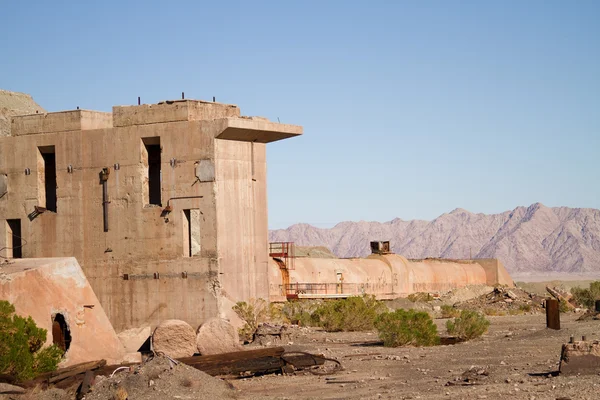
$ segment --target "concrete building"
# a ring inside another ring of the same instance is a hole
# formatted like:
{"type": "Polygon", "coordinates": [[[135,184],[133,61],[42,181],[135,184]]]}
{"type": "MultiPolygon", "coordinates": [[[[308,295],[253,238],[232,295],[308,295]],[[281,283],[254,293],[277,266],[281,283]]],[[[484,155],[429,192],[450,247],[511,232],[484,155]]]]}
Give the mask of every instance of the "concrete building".
{"type": "Polygon", "coordinates": [[[0,138],[0,234],[6,248],[2,255],[15,258],[76,257],[116,331],[147,325],[154,326],[164,319],[182,319],[196,327],[209,317],[230,313],[234,302],[254,297],[269,298],[268,276],[269,269],[266,185],[266,143],[301,135],[302,127],[271,122],[263,118],[241,116],[238,106],[203,101],[181,100],[148,105],[113,107],[112,113],[79,110],[11,117],[11,135],[0,138]]]}

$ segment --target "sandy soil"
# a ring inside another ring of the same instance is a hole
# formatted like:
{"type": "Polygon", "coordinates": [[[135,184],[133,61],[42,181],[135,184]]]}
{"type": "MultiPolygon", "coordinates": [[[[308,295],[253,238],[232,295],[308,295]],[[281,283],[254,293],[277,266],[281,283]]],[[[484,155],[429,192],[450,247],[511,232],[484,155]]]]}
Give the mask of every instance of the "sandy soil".
{"type": "MultiPolygon", "coordinates": [[[[377,341],[376,332],[342,333],[310,332],[294,338],[294,344],[312,352],[319,352],[342,361],[345,370],[330,376],[316,376],[306,373],[289,376],[274,375],[230,381],[237,387],[239,399],[496,399],[600,399],[600,380],[598,375],[569,377],[548,375],[553,371],[557,371],[562,343],[568,341],[570,335],[586,335],[588,339],[600,339],[600,321],[576,322],[577,313],[562,316],[562,331],[545,329],[545,315],[529,315],[498,317],[489,317],[492,323],[489,332],[482,338],[471,342],[428,348],[386,348],[372,343],[377,341]],[[456,383],[469,368],[475,377],[475,386],[446,386],[449,381],[456,383]],[[487,370],[488,376],[476,374],[487,370]]],[[[445,320],[436,320],[440,332],[445,332],[445,320]]]]}

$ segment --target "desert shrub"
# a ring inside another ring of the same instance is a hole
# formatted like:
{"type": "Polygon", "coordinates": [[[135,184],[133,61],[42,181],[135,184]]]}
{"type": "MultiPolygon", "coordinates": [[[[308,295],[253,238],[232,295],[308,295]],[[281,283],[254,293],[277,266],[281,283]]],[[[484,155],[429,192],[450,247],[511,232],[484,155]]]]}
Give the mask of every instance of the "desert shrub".
{"type": "Polygon", "coordinates": [[[576,287],[571,290],[573,298],[576,303],[589,309],[594,309],[595,305],[595,301],[600,299],[600,281],[597,281],[590,283],[590,287],[587,289],[576,287]]]}
{"type": "Polygon", "coordinates": [[[467,310],[463,310],[459,317],[455,318],[453,322],[452,320],[447,321],[446,326],[448,334],[456,336],[463,340],[468,340],[479,337],[485,333],[489,327],[490,323],[484,316],[474,311],[467,310]]]}
{"type": "Polygon", "coordinates": [[[385,305],[380,301],[376,300],[374,296],[365,295],[361,297],[350,297],[343,299],[327,301],[318,306],[311,316],[311,319],[314,324],[322,327],[327,331],[359,331],[370,330],[374,328],[374,322],[378,315],[387,309],[385,305]]]}
{"type": "Polygon", "coordinates": [[[522,304],[519,306],[519,310],[523,312],[523,313],[532,311],[531,310],[531,305],[527,304],[522,304]]]}
{"type": "Polygon", "coordinates": [[[454,318],[459,316],[460,314],[460,310],[449,305],[442,305],[441,308],[441,317],[444,318],[454,318]]]}
{"type": "Polygon", "coordinates": [[[492,307],[488,307],[483,310],[483,313],[487,316],[504,316],[507,314],[503,311],[499,310],[492,307]]]}
{"type": "Polygon", "coordinates": [[[269,311],[267,303],[264,299],[251,299],[247,302],[237,302],[233,308],[234,312],[246,323],[239,330],[239,335],[242,340],[250,340],[256,331],[259,323],[265,322],[268,318],[269,311]]]}
{"type": "Polygon", "coordinates": [[[424,292],[419,292],[417,293],[413,293],[407,296],[407,299],[413,302],[430,302],[434,300],[433,296],[431,294],[424,292]]]}
{"type": "Polygon", "coordinates": [[[568,305],[567,301],[564,299],[560,299],[559,302],[559,312],[562,313],[566,313],[570,311],[570,307],[568,305]]]}
{"type": "Polygon", "coordinates": [[[375,326],[378,330],[380,339],[382,339],[385,347],[394,347],[410,345],[419,346],[430,346],[438,344],[440,340],[438,335],[436,326],[428,313],[421,311],[398,309],[392,312],[387,312],[378,316],[375,322],[375,326]]]}
{"type": "Polygon", "coordinates": [[[291,300],[283,304],[282,311],[283,314],[288,321],[293,324],[297,324],[301,326],[318,326],[318,321],[312,314],[321,306],[323,302],[311,300],[291,300]]]}
{"type": "Polygon", "coordinates": [[[37,326],[31,317],[26,318],[16,315],[14,306],[6,301],[0,301],[0,374],[6,374],[14,377],[19,381],[30,379],[41,373],[52,371],[56,369],[63,355],[63,351],[54,345],[41,349],[47,338],[47,331],[37,326]]]}

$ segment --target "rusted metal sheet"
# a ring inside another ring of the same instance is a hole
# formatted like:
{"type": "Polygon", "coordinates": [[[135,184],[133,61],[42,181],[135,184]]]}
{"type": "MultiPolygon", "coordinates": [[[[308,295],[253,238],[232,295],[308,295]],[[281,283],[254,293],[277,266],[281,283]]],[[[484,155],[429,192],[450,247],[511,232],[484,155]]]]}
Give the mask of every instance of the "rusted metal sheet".
{"type": "Polygon", "coordinates": [[[556,299],[552,299],[548,298],[545,303],[546,305],[546,316],[547,328],[558,330],[560,330],[560,320],[559,301],[556,299]]]}

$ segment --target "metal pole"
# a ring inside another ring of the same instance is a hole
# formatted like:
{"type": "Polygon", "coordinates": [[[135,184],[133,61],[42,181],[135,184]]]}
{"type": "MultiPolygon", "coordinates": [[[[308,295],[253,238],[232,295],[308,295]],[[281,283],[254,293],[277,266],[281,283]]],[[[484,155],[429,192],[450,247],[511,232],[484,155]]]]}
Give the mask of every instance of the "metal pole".
{"type": "Polygon", "coordinates": [[[109,231],[108,218],[108,201],[107,184],[107,180],[104,180],[102,184],[103,186],[103,210],[104,228],[104,232],[108,232],[109,231]]]}

